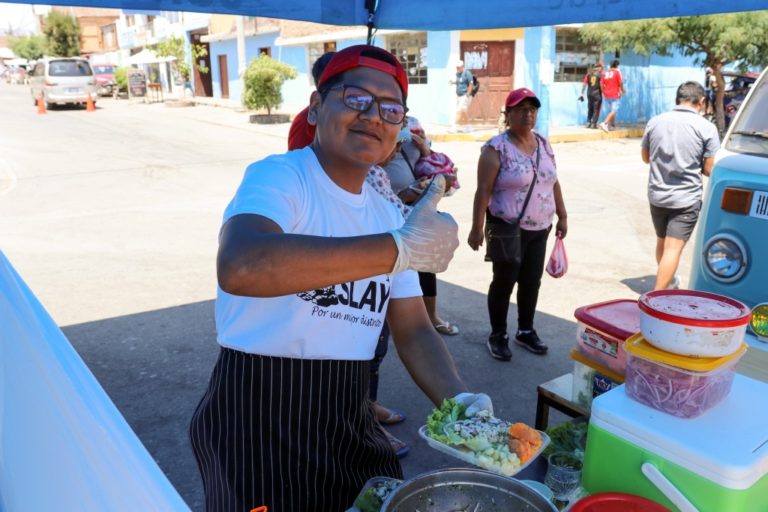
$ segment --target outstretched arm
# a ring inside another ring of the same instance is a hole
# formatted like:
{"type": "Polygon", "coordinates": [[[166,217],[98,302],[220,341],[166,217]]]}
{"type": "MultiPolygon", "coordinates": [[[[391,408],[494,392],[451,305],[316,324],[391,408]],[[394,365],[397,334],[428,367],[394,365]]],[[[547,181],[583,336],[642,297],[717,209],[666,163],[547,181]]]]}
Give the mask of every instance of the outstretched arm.
{"type": "Polygon", "coordinates": [[[261,215],[245,214],[235,216],[228,220],[222,229],[217,260],[217,272],[219,285],[225,292],[236,295],[263,297],[279,296],[322,287],[390,272],[394,266],[398,251],[393,237],[387,233],[357,237],[337,238],[285,234],[275,222],[261,215]]]}

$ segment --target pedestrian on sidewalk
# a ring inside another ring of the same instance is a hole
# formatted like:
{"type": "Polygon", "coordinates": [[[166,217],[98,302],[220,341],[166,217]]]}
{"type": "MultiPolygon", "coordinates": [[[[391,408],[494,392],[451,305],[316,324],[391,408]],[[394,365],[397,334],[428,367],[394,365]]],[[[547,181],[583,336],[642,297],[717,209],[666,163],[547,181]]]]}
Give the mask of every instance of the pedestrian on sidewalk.
{"type": "Polygon", "coordinates": [[[605,133],[615,128],[615,118],[619,110],[621,99],[625,93],[624,81],[621,73],[619,69],[619,60],[615,59],[611,62],[611,68],[604,72],[600,81],[603,97],[604,95],[604,104],[608,113],[605,119],[599,126],[605,133]]]}
{"type": "Polygon", "coordinates": [[[487,347],[492,357],[506,362],[512,358],[507,331],[507,316],[513,287],[517,284],[517,301],[518,319],[514,342],[537,355],[546,355],[548,347],[539,337],[534,328],[534,320],[541,280],[545,266],[547,240],[552,227],[554,215],[557,213],[556,236],[563,239],[567,233],[567,214],[558,178],[553,150],[546,138],[534,131],[538,110],[542,103],[530,89],[522,88],[510,92],[505,101],[507,131],[494,137],[483,146],[478,165],[477,188],[474,201],[472,226],[468,239],[470,247],[477,251],[484,241],[484,227],[486,223],[518,223],[520,227],[520,260],[510,261],[486,254],[486,261],[491,261],[493,274],[487,297],[491,329],[487,347]]]}
{"type": "Polygon", "coordinates": [[[673,110],[657,115],[648,121],[641,143],[641,156],[644,163],[649,164],[648,196],[651,216],[657,237],[655,253],[658,267],[654,289],[677,288],[681,284],[676,272],[682,251],[696,224],[701,206],[703,183],[702,176],[709,176],[714,163],[714,156],[720,147],[719,137],[716,126],[700,115],[706,107],[706,91],[699,82],[690,81],[679,85],[676,95],[676,105],[673,110]]]}
{"type": "Polygon", "coordinates": [[[451,131],[456,132],[468,132],[472,130],[469,124],[468,111],[472,99],[473,83],[473,77],[472,73],[465,69],[463,61],[459,60],[456,63],[456,77],[450,83],[455,85],[456,103],[456,112],[454,124],[451,131]]]}
{"type": "Polygon", "coordinates": [[[588,111],[587,122],[587,128],[596,129],[598,128],[597,124],[599,119],[602,102],[602,94],[601,81],[603,73],[603,63],[597,62],[591,71],[585,74],[581,91],[578,101],[584,101],[584,93],[586,88],[587,94],[588,111]]]}
{"type": "Polygon", "coordinates": [[[408,76],[394,55],[374,46],[356,45],[337,52],[325,69],[311,98],[307,120],[317,128],[311,147],[272,156],[250,165],[232,201],[227,206],[219,236],[216,313],[217,340],[221,347],[207,390],[191,419],[190,436],[203,481],[207,511],[248,510],[265,505],[271,510],[339,511],[349,508],[364,483],[373,476],[402,477],[402,470],[368,398],[371,359],[385,318],[389,323],[402,362],[430,400],[437,405],[451,397],[466,405],[468,414],[493,410],[488,395],[468,393],[441,336],[435,331],[425,311],[416,271],[444,272],[458,244],[456,223],[449,215],[435,211],[445,188],[445,179],[438,175],[406,220],[393,204],[372,190],[365,180],[372,167],[392,153],[407,111],[408,76]]]}

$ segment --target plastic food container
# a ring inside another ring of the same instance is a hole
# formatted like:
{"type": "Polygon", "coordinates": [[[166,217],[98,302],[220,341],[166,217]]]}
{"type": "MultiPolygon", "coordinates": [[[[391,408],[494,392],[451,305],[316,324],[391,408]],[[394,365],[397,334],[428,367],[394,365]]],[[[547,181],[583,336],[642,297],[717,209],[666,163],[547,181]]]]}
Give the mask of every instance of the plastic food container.
{"type": "Polygon", "coordinates": [[[583,354],[608,369],[623,376],[626,366],[626,359],[623,348],[623,342],[631,336],[640,330],[640,312],[638,307],[637,300],[619,299],[595,304],[578,308],[574,313],[577,320],[577,348],[583,354]]]}
{"type": "Polygon", "coordinates": [[[735,373],[735,367],[747,348],[746,343],[742,343],[741,348],[731,355],[719,358],[697,358],[678,355],[660,350],[650,344],[639,333],[625,342],[625,349],[627,353],[626,394],[635,400],[660,411],[682,418],[695,418],[722,401],[730,391],[735,373]]]}
{"type": "Polygon", "coordinates": [[[386,498],[398,485],[402,483],[402,480],[386,477],[373,477],[366,482],[355,500],[354,505],[345,512],[367,512],[376,507],[380,508],[386,498]],[[388,489],[384,499],[378,500],[374,500],[379,503],[374,504],[366,495],[370,489],[380,487],[388,489]]]}
{"type": "Polygon", "coordinates": [[[744,336],[751,317],[751,311],[746,305],[734,299],[713,293],[691,290],[656,290],[642,295],[638,302],[640,310],[640,329],[647,341],[663,350],[683,355],[706,357],[722,357],[736,352],[744,341],[744,336]]]}
{"type": "Polygon", "coordinates": [[[574,362],[572,393],[572,401],[579,404],[585,408],[589,409],[594,398],[619,385],[624,382],[624,376],[614,372],[602,366],[583,355],[579,350],[573,349],[570,354],[574,362]]]}
{"type": "Polygon", "coordinates": [[[425,440],[430,447],[463,461],[504,476],[512,476],[520,472],[533,462],[543,451],[550,444],[550,438],[544,431],[538,431],[542,439],[542,443],[539,449],[524,463],[517,467],[512,471],[505,471],[500,466],[485,463],[479,460],[472,451],[465,447],[448,445],[440,442],[430,437],[427,433],[427,426],[423,425],[418,431],[420,437],[425,440]]]}

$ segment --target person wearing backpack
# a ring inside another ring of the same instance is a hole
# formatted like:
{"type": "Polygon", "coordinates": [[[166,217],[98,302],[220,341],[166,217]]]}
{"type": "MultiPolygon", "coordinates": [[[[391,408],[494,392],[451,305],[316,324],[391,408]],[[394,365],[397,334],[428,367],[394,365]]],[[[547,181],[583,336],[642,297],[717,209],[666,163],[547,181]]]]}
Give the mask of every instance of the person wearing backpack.
{"type": "Polygon", "coordinates": [[[451,130],[453,132],[461,131],[462,132],[468,132],[472,130],[469,124],[468,111],[475,89],[474,83],[476,80],[472,73],[464,68],[464,62],[460,60],[456,64],[456,78],[450,82],[455,85],[455,90],[457,99],[456,106],[456,115],[454,125],[451,130]]]}

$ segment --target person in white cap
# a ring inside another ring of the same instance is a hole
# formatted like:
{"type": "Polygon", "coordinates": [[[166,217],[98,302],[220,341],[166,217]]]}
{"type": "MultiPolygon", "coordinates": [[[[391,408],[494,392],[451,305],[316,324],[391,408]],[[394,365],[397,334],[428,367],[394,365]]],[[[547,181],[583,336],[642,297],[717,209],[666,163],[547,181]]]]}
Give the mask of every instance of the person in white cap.
{"type": "Polygon", "coordinates": [[[468,112],[472,97],[473,83],[473,77],[472,73],[465,69],[463,61],[459,60],[456,63],[456,78],[450,82],[455,85],[456,98],[457,96],[455,122],[452,131],[461,131],[466,132],[471,131],[471,126],[469,125],[468,112]]]}

